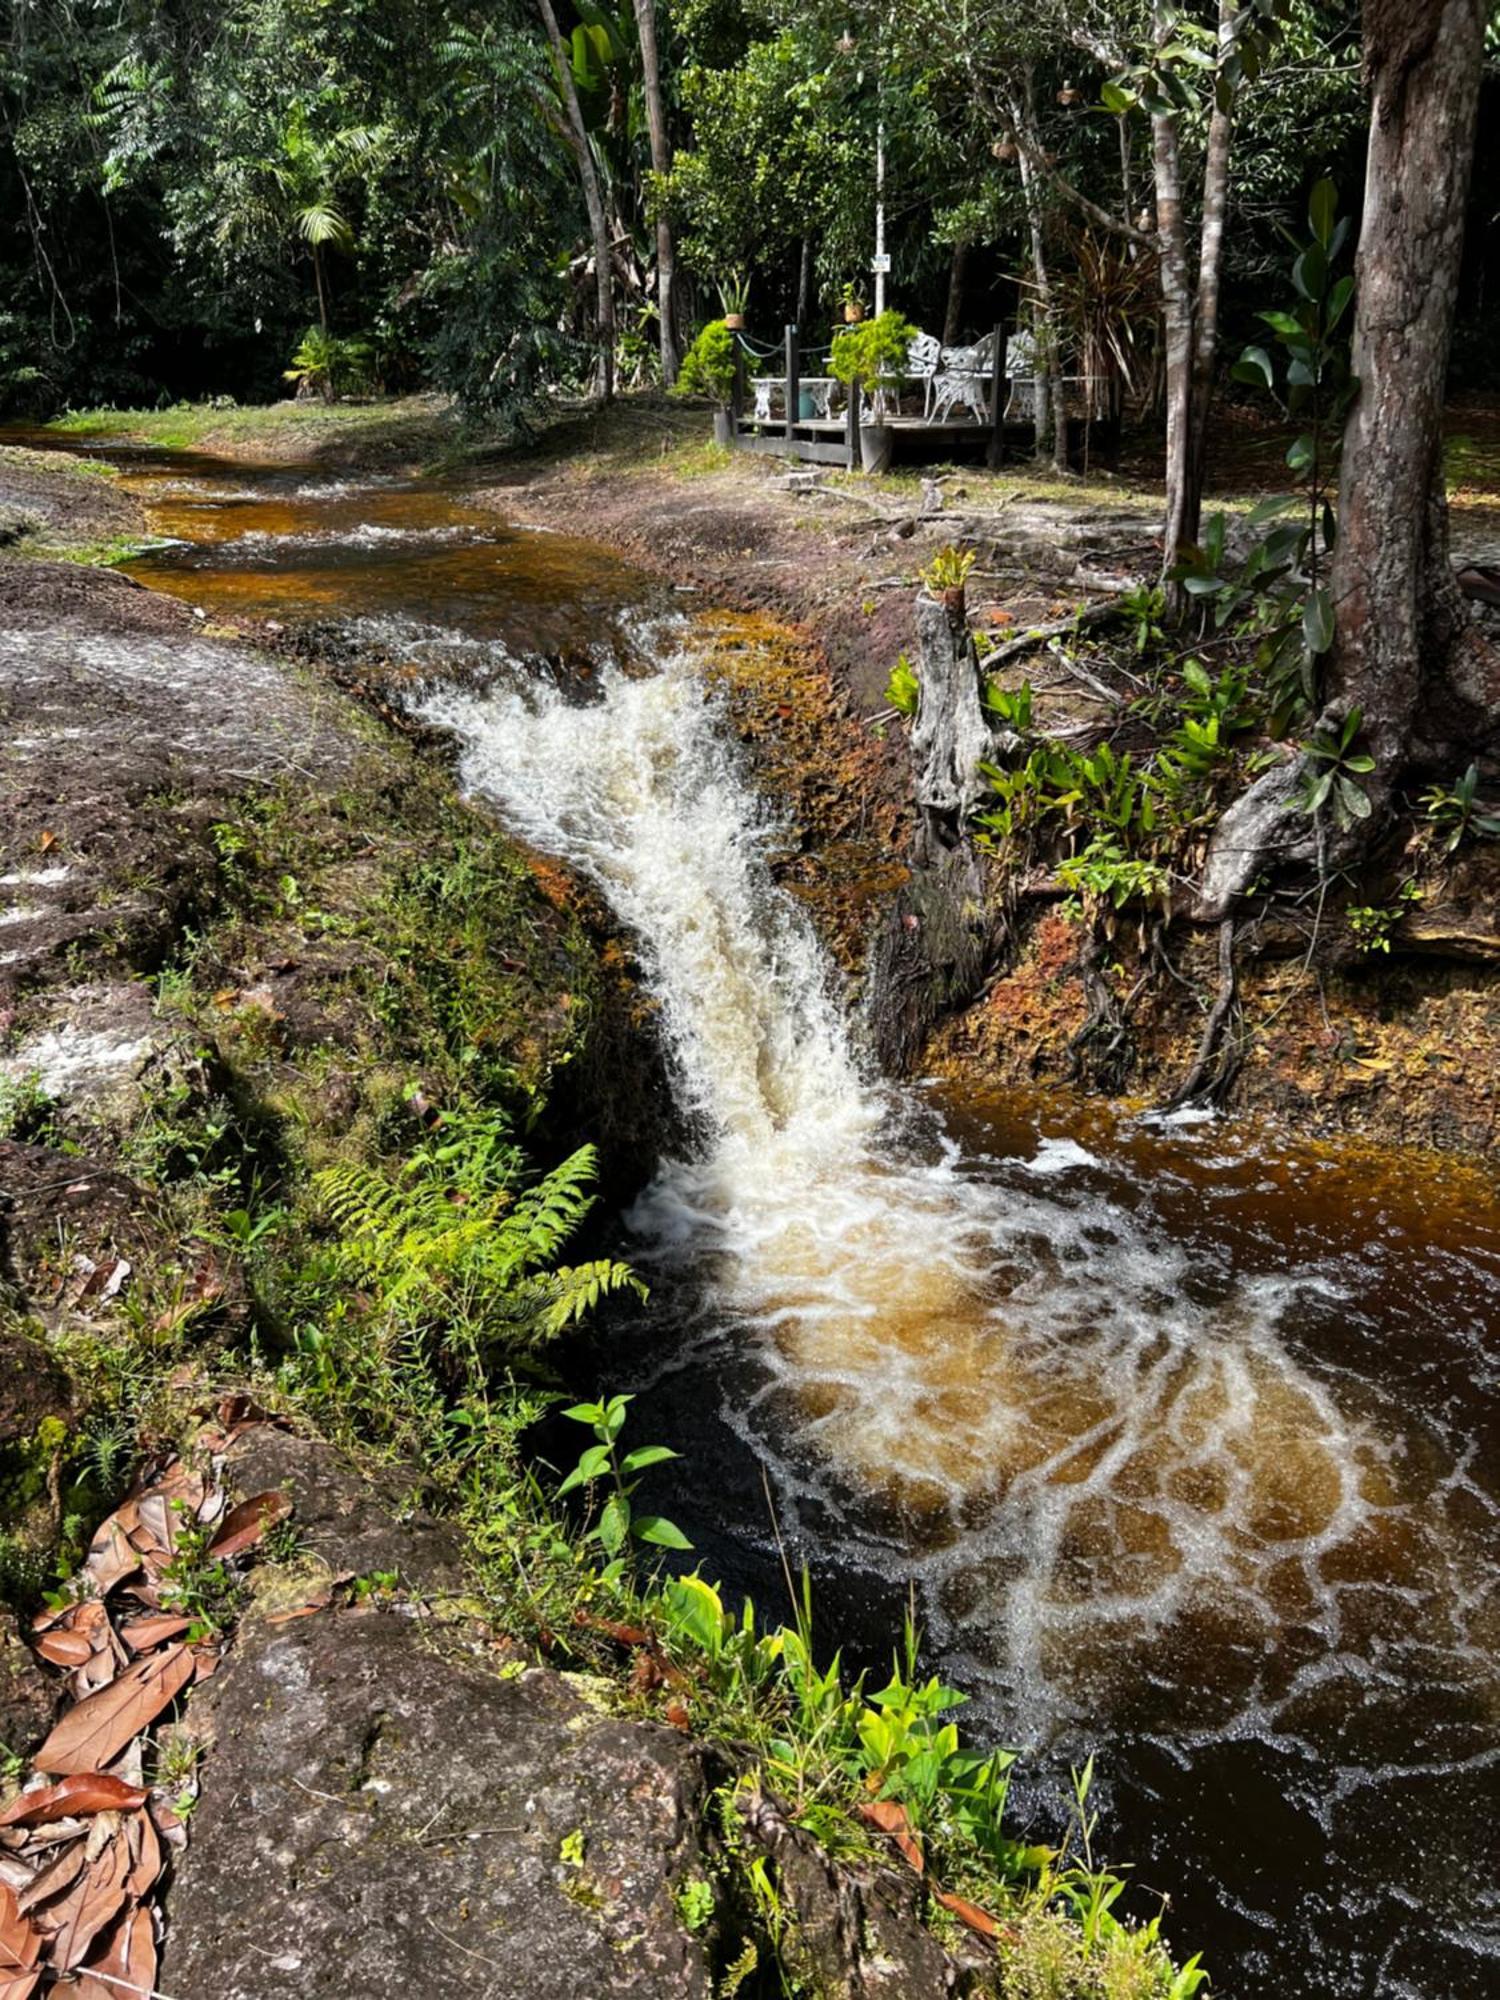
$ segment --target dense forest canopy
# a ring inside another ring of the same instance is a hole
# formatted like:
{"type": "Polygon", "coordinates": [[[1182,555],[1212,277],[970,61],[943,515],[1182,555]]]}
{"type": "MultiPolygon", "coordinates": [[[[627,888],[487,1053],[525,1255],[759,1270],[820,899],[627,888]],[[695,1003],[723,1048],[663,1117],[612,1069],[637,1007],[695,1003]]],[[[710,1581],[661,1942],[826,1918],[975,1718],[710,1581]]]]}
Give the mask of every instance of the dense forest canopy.
{"type": "MultiPolygon", "coordinates": [[[[508,417],[548,389],[602,379],[596,339],[605,320],[612,373],[627,385],[656,379],[736,283],[749,280],[749,325],[769,341],[791,320],[825,337],[847,287],[871,294],[878,152],[883,155],[890,301],[915,322],[955,339],[1021,313],[1118,376],[1120,394],[1161,407],[1163,359],[1151,110],[1163,100],[1175,109],[1187,241],[1201,229],[1216,102],[1231,115],[1218,349],[1235,353],[1273,294],[1312,186],[1330,176],[1347,212],[1359,203],[1368,117],[1357,5],[1289,0],[1165,9],[1137,0],[813,0],[549,0],[435,5],[413,0],[11,0],[0,55],[0,411],[38,414],[86,399],[136,403],[210,394],[255,401],[287,392],[286,371],[345,388],[434,386],[508,417]]],[[[1453,354],[1459,380],[1483,384],[1497,367],[1486,316],[1496,237],[1494,120],[1482,118],[1453,354]]]]}

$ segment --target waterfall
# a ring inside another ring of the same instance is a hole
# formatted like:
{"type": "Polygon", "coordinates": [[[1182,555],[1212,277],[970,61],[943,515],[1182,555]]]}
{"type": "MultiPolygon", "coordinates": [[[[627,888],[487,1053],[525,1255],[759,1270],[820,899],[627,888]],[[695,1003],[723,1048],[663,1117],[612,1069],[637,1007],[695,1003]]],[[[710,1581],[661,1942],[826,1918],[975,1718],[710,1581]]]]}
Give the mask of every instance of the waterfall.
{"type": "Polygon", "coordinates": [[[466,787],[492,801],[524,837],[582,870],[633,934],[661,1019],[676,1087],[697,1138],[689,1156],[666,1163],[629,1218],[647,1266],[706,1271],[714,1327],[754,1361],[759,1386],[728,1414],[795,1485],[827,1478],[881,1498],[909,1527],[901,1558],[923,1585],[929,1629],[956,1646],[981,1629],[972,1670],[1040,1708],[1066,1711],[1098,1662],[1150,1647],[1184,1621],[1250,1633],[1327,1594],[1322,1562],[1390,1498],[1382,1458],[1322,1384],[1295,1362],[1281,1333],[1297,1288],[1274,1278],[1205,1290],[1182,1250],[1088,1183],[1089,1154],[1065,1143],[1006,1173],[960,1155],[911,1096],[868,1076],[852,1044],[831,969],[803,912],[773,881],[766,852],[775,819],[753,790],[722,708],[695,669],[690,632],[677,632],[648,674],[606,665],[586,706],[534,681],[429,696],[422,714],[457,737],[466,787]]]}

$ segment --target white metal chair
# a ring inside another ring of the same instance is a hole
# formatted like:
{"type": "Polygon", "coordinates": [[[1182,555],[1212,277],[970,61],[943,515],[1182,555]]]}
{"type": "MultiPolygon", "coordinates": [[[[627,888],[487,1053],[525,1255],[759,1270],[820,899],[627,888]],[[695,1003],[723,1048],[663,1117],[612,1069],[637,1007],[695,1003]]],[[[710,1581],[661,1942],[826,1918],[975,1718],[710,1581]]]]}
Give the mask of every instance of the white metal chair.
{"type": "Polygon", "coordinates": [[[1007,340],[1006,368],[1009,390],[1003,418],[1036,422],[1036,383],[1037,349],[1034,335],[1022,329],[1007,340]]]}
{"type": "Polygon", "coordinates": [[[989,394],[994,361],[994,334],[989,334],[972,346],[943,349],[940,364],[932,379],[930,390],[930,422],[945,422],[955,408],[962,407],[968,411],[977,424],[990,421],[989,394]]]}
{"type": "Polygon", "coordinates": [[[919,332],[909,344],[906,367],[907,379],[922,386],[924,419],[929,415],[932,403],[933,383],[941,363],[942,355],[941,342],[932,335],[919,332]]]}

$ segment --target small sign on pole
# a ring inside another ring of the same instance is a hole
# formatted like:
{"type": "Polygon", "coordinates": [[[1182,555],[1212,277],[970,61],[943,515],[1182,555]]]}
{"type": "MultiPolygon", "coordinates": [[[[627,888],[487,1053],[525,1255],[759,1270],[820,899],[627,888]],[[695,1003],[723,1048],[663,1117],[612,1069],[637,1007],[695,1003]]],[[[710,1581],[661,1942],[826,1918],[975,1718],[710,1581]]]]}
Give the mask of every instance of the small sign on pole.
{"type": "Polygon", "coordinates": [[[892,259],[888,253],[878,253],[872,259],[871,269],[873,274],[880,275],[890,274],[892,266],[892,259]]]}

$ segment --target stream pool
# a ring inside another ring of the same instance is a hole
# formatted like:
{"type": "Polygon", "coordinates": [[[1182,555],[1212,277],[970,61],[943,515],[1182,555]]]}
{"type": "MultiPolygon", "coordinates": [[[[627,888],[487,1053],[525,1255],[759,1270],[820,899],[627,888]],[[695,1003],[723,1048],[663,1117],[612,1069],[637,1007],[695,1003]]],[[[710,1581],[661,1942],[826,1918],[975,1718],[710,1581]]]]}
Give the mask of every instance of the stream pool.
{"type": "Polygon", "coordinates": [[[1249,1121],[1125,1116],[1069,1103],[893,1087],[869,1073],[841,987],[803,911],[774,884],[775,822],[699,669],[693,616],[597,545],[507,528],[453,487],[246,468],[88,443],[122,462],[168,544],[130,566],[140,580],[186,597],[215,619],[334,620],[381,655],[410,661],[420,711],[455,734],[465,780],[529,840],[589,873],[638,941],[693,1145],[663,1168],[626,1218],[631,1254],[654,1281],[646,1325],[624,1337],[615,1385],[638,1390],[637,1433],[686,1454],[652,1496],[691,1533],[711,1570],[769,1600],[777,1590],[768,1497],[794,1556],[807,1556],[828,1627],[873,1647],[914,1603],[935,1666],[974,1694],[973,1727],[1029,1752],[1016,1812],[1049,1827],[1069,1765],[1098,1750],[1106,1846],[1148,1891],[1172,1890],[1171,1935],[1209,1958],[1217,1992],[1244,2000],[1458,2000],[1500,1991],[1500,1185],[1490,1167],[1309,1144],[1249,1121]],[[560,652],[590,662],[586,701],[535,664],[560,652]],[[448,684],[477,655],[489,670],[483,694],[448,684]]]}

